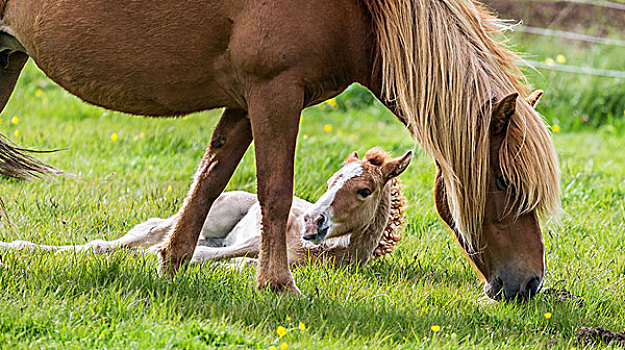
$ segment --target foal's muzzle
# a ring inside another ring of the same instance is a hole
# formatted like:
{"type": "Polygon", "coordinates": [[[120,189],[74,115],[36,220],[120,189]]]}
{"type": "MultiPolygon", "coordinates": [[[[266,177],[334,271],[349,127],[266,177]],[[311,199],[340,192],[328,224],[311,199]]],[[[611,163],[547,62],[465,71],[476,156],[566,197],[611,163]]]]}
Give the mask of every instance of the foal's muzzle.
{"type": "Polygon", "coordinates": [[[321,213],[314,215],[304,215],[304,224],[305,230],[302,236],[302,238],[313,243],[318,244],[325,239],[327,235],[329,230],[328,219],[325,213],[321,213]]]}

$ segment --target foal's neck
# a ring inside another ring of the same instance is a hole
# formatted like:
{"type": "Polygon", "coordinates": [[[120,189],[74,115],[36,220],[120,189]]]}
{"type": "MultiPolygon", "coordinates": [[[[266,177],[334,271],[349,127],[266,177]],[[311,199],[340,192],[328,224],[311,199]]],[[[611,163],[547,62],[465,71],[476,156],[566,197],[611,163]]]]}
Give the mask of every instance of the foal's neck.
{"type": "Polygon", "coordinates": [[[339,240],[335,245],[323,243],[320,247],[324,259],[334,260],[335,263],[347,263],[364,264],[371,258],[374,250],[378,245],[388,222],[391,209],[391,182],[389,181],[384,187],[381,193],[374,217],[362,230],[351,232],[349,240],[339,240]]]}
{"type": "Polygon", "coordinates": [[[348,253],[350,261],[362,264],[366,263],[371,257],[374,250],[378,245],[382,235],[387,225],[391,208],[391,183],[389,180],[380,194],[380,199],[374,216],[370,223],[361,231],[351,232],[350,241],[348,247],[348,253]]]}

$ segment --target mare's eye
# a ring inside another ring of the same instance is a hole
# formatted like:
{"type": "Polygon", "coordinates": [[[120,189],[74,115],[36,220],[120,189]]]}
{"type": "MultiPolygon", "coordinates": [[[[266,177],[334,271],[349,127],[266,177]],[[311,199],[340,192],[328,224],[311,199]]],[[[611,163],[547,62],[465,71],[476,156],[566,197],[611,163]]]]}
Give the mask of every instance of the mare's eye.
{"type": "Polygon", "coordinates": [[[371,190],[364,188],[366,189],[361,189],[357,191],[358,195],[359,195],[363,198],[367,198],[370,194],[371,196],[371,190]]]}
{"type": "Polygon", "coordinates": [[[497,186],[500,190],[505,191],[508,189],[509,185],[508,181],[502,176],[496,176],[496,180],[497,186]]]}

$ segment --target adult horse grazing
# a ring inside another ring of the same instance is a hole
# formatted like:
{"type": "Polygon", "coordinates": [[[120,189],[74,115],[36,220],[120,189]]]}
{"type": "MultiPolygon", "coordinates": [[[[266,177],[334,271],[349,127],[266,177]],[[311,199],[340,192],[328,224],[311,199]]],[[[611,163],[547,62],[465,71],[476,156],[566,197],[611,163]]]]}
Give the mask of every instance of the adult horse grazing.
{"type": "Polygon", "coordinates": [[[54,81],[87,102],[128,113],[157,116],[171,116],[225,106],[170,237],[160,250],[162,272],[171,274],[193,254],[204,220],[213,202],[219,196],[252,140],[255,144],[259,201],[263,219],[257,285],[279,292],[299,293],[289,269],[285,233],[292,198],[294,154],[301,110],[338,94],[354,81],[367,86],[405,124],[426,151],[434,157],[440,170],[436,187],[438,210],[454,231],[463,248],[486,282],[486,293],[493,298],[525,298],[539,291],[544,273],[544,248],[537,214],[558,211],[560,200],[557,158],[545,124],[524,99],[530,93],[515,62],[517,57],[494,38],[505,27],[473,0],[297,0],[251,1],[229,0],[202,1],[96,0],[0,0],[1,19],[0,102],[5,103],[28,56],[54,81]]]}
{"type": "MultiPolygon", "coordinates": [[[[324,260],[337,264],[363,264],[371,259],[390,252],[389,246],[396,243],[393,236],[403,220],[403,197],[397,176],[403,173],[413,158],[411,150],[402,157],[394,159],[379,148],[372,148],[361,161],[355,152],[346,159],[344,166],[329,179],[327,190],[314,204],[294,196],[286,231],[289,265],[302,265],[324,260]]],[[[256,195],[241,191],[223,192],[213,204],[204,222],[199,241],[190,263],[198,263],[209,260],[220,260],[237,258],[254,259],[258,257],[261,238],[261,211],[256,195]]],[[[119,248],[146,248],[152,251],[166,241],[179,214],[166,219],[152,218],[137,225],[122,237],[112,241],[96,240],[83,245],[56,246],[40,245],[24,241],[0,242],[0,248],[24,250],[67,251],[83,251],[87,250],[104,251],[119,248]]]]}

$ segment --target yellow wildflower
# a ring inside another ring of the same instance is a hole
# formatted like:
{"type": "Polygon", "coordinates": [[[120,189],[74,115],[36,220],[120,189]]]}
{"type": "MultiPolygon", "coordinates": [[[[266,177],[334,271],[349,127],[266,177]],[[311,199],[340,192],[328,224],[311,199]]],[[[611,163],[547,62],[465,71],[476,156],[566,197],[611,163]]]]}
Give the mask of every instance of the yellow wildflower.
{"type": "Polygon", "coordinates": [[[14,135],[17,139],[18,136],[19,138],[20,132],[19,130],[15,130],[14,135]]]}
{"type": "Polygon", "coordinates": [[[282,350],[286,350],[288,348],[288,344],[286,343],[281,343],[280,348],[282,350]]]}
{"type": "Polygon", "coordinates": [[[300,331],[305,331],[306,329],[306,327],[304,323],[303,322],[299,322],[298,329],[299,327],[300,331]]]}
{"type": "Polygon", "coordinates": [[[287,332],[286,328],[282,326],[278,326],[280,327],[277,327],[277,331],[276,331],[279,337],[283,337],[287,332]]]}
{"type": "Polygon", "coordinates": [[[0,124],[2,124],[3,120],[4,119],[0,118],[0,124]]]}
{"type": "Polygon", "coordinates": [[[331,108],[336,109],[338,106],[338,102],[337,104],[336,98],[330,98],[332,99],[328,99],[326,102],[331,108]]]}
{"type": "Polygon", "coordinates": [[[11,120],[12,124],[17,125],[19,122],[19,118],[16,116],[14,116],[11,120]]]}
{"type": "Polygon", "coordinates": [[[550,319],[552,316],[553,315],[549,312],[548,312],[544,314],[544,316],[546,319],[550,319]]]}
{"type": "Polygon", "coordinates": [[[559,133],[561,130],[560,126],[556,124],[557,125],[552,125],[552,128],[555,133],[559,133]]]}
{"type": "Polygon", "coordinates": [[[546,59],[545,58],[545,63],[549,66],[553,66],[555,65],[555,61],[551,58],[550,57],[546,59]]]}
{"type": "Polygon", "coordinates": [[[117,133],[113,133],[111,136],[111,140],[114,142],[116,142],[118,140],[118,136],[117,133]]]}
{"type": "Polygon", "coordinates": [[[268,349],[271,350],[277,350],[279,349],[275,346],[272,346],[268,349]]]}
{"type": "Polygon", "coordinates": [[[42,91],[41,89],[37,89],[35,92],[35,96],[38,97],[40,97],[42,95],[42,91]]]}
{"type": "Polygon", "coordinates": [[[143,139],[145,138],[145,133],[143,132],[141,132],[139,136],[142,140],[143,139]]]}
{"type": "Polygon", "coordinates": [[[287,316],[286,319],[286,321],[290,321],[289,322],[293,319],[289,316],[287,316]]]}
{"type": "Polygon", "coordinates": [[[556,56],[556,62],[560,64],[564,64],[566,63],[566,59],[564,55],[560,54],[556,56]]]}
{"type": "Polygon", "coordinates": [[[187,120],[188,118],[188,116],[186,115],[182,117],[183,120],[187,120]]]}
{"type": "Polygon", "coordinates": [[[432,331],[435,332],[439,332],[441,328],[439,325],[432,325],[431,328],[432,331]]]}
{"type": "Polygon", "coordinates": [[[456,339],[457,336],[455,332],[452,332],[451,334],[451,338],[454,339],[456,339]]]}
{"type": "Polygon", "coordinates": [[[327,124],[325,125],[324,126],[324,131],[327,132],[328,132],[332,131],[332,127],[333,128],[331,124],[327,124]]]}
{"type": "Polygon", "coordinates": [[[169,192],[173,192],[173,188],[170,184],[170,186],[168,186],[167,191],[169,192]]]}
{"type": "Polygon", "coordinates": [[[306,140],[310,137],[308,135],[303,135],[303,140],[306,140]]]}

